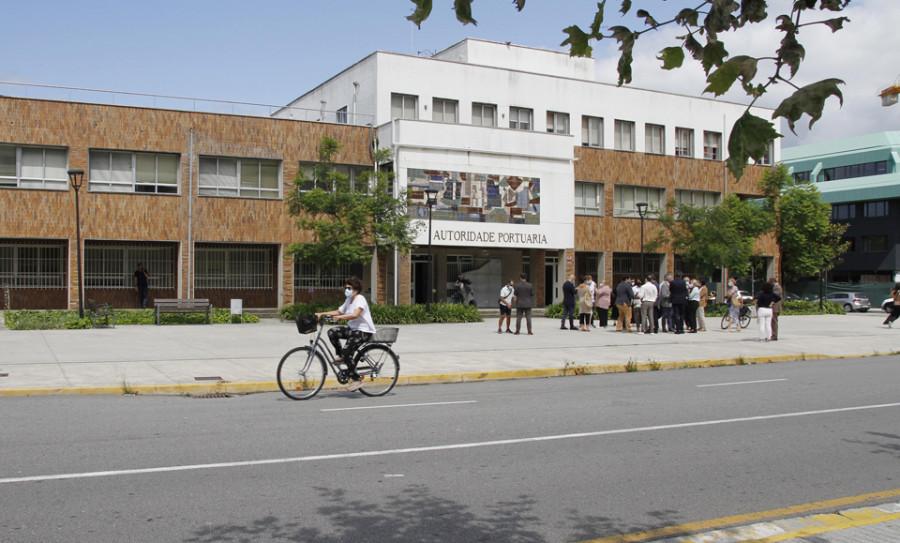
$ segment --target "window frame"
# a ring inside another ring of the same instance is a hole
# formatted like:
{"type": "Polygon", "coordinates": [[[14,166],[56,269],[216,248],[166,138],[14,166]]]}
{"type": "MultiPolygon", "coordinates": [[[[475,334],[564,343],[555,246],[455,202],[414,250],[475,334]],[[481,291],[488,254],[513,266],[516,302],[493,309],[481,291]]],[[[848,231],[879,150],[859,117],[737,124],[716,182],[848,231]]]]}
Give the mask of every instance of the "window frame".
{"type": "Polygon", "coordinates": [[[690,128],[680,127],[675,127],[675,157],[694,158],[694,130],[690,128]]]}
{"type": "Polygon", "coordinates": [[[889,236],[886,234],[863,236],[863,252],[887,252],[889,249],[889,236]],[[875,241],[883,242],[883,246],[880,242],[877,246],[873,246],[875,241]]]}
{"type": "Polygon", "coordinates": [[[510,106],[508,118],[509,122],[509,129],[518,130],[530,131],[534,129],[534,122],[533,109],[515,106],[510,106]],[[520,119],[524,115],[528,118],[524,121],[520,119]]]}
{"type": "Polygon", "coordinates": [[[586,147],[603,148],[603,129],[604,119],[601,117],[582,115],[582,145],[586,147]],[[591,135],[592,137],[595,130],[597,139],[596,143],[592,142],[591,135]],[[592,128],[592,124],[597,125],[592,128]]]}
{"type": "Polygon", "coordinates": [[[604,201],[605,195],[605,184],[601,183],[586,181],[575,181],[575,187],[574,196],[575,200],[574,215],[597,216],[605,216],[604,201]],[[594,195],[586,195],[586,187],[592,187],[594,195]],[[592,205],[585,205],[588,198],[593,198],[592,205]]]}
{"type": "Polygon", "coordinates": [[[414,95],[399,93],[391,93],[391,119],[399,119],[418,120],[418,95],[414,95]],[[395,114],[398,110],[398,105],[394,103],[396,98],[400,100],[399,109],[399,115],[395,114]],[[412,111],[412,116],[407,116],[407,112],[412,111]]]}
{"type": "Polygon", "coordinates": [[[665,126],[651,123],[645,123],[645,153],[661,155],[665,154],[665,126]],[[658,146],[653,146],[654,140],[658,138],[658,146]],[[660,134],[653,134],[657,129],[660,134]]]}
{"type": "Polygon", "coordinates": [[[546,131],[549,133],[562,134],[566,135],[570,134],[570,115],[567,113],[548,110],[546,115],[547,124],[546,131]],[[560,129],[559,125],[560,123],[562,126],[560,129]]]}
{"type": "Polygon", "coordinates": [[[349,115],[348,106],[346,105],[336,110],[336,122],[340,124],[349,124],[349,115]]]}
{"type": "Polygon", "coordinates": [[[886,200],[876,200],[878,201],[863,202],[863,217],[870,218],[874,218],[887,217],[889,214],[889,202],[886,200]]]}
{"type": "Polygon", "coordinates": [[[493,104],[477,102],[472,102],[472,125],[486,127],[497,127],[497,105],[493,104]],[[485,121],[484,112],[489,109],[490,111],[490,124],[484,124],[484,119],[485,121]],[[480,124],[475,122],[476,118],[481,120],[480,124]],[[476,110],[478,110],[478,115],[476,115],[476,110]]]}
{"type": "Polygon", "coordinates": [[[88,164],[88,191],[99,193],[121,193],[163,195],[175,196],[179,195],[181,186],[180,179],[180,154],[172,153],[114,150],[110,149],[90,149],[88,164]],[[174,161],[171,171],[174,176],[174,182],[161,181],[160,158],[174,161]],[[140,167],[141,158],[153,158],[153,181],[139,179],[144,169],[140,167]],[[115,169],[117,159],[119,167],[124,165],[126,156],[128,165],[127,171],[129,180],[115,179],[116,173],[120,175],[127,170],[115,169]],[[100,174],[108,171],[108,178],[104,180],[100,174]]]}
{"type": "Polygon", "coordinates": [[[58,288],[66,288],[68,284],[68,246],[64,243],[0,243],[0,284],[7,285],[11,288],[37,289],[58,288]]]}
{"type": "Polygon", "coordinates": [[[675,189],[675,199],[678,203],[692,205],[696,207],[707,208],[714,207],[721,202],[721,193],[714,191],[695,190],[685,189],[675,189]],[[699,204],[697,203],[698,197],[702,197],[703,201],[699,204]],[[708,202],[709,198],[713,201],[708,202]]]}
{"type": "Polygon", "coordinates": [[[272,248],[258,246],[236,247],[229,246],[223,247],[201,246],[195,248],[194,263],[194,290],[202,289],[211,290],[270,290],[274,288],[272,255],[272,248]],[[262,265],[263,269],[250,274],[241,272],[248,272],[250,267],[262,265]],[[256,256],[256,260],[246,259],[242,256],[256,256]],[[205,267],[201,272],[201,266],[205,267]]]}
{"type": "MultiPolygon", "coordinates": [[[[613,217],[636,218],[641,218],[634,204],[640,201],[646,201],[648,204],[647,212],[655,211],[659,211],[665,208],[665,189],[661,187],[644,186],[638,185],[617,184],[614,187],[613,217]],[[632,190],[631,199],[632,205],[629,207],[624,207],[625,201],[623,197],[626,190],[632,190]],[[657,198],[651,198],[651,191],[657,195],[657,198]],[[647,191],[641,195],[639,191],[647,191]]],[[[655,214],[645,215],[645,218],[655,218],[655,214]]]]}
{"type": "Polygon", "coordinates": [[[199,155],[198,160],[198,192],[200,196],[242,198],[262,200],[277,200],[282,198],[283,182],[282,183],[283,169],[281,160],[246,157],[235,157],[208,155],[199,155]],[[226,175],[221,173],[221,164],[227,162],[234,162],[235,168],[235,185],[212,184],[204,184],[204,176],[213,175],[217,178],[226,175]],[[263,170],[266,166],[275,168],[275,188],[263,187],[263,170]],[[245,165],[249,167],[256,162],[257,176],[257,186],[245,185],[245,165]],[[216,161],[216,170],[215,174],[201,172],[205,164],[212,160],[216,161]]]}
{"type": "Polygon", "coordinates": [[[704,160],[722,161],[722,133],[710,131],[703,131],[703,144],[704,160]],[[716,146],[710,145],[710,143],[716,143],[716,146]],[[714,142],[710,142],[709,139],[714,139],[714,142]]]}
{"type": "Polygon", "coordinates": [[[68,147],[38,146],[7,144],[0,144],[0,151],[5,149],[7,156],[12,156],[12,164],[6,164],[7,167],[11,165],[13,169],[12,175],[0,175],[0,188],[11,188],[29,190],[44,190],[67,191],[69,187],[69,181],[67,173],[69,161],[68,147]],[[41,174],[39,178],[23,175],[23,169],[34,167],[25,164],[23,156],[26,152],[32,153],[41,150],[41,174]],[[47,151],[61,152],[63,156],[63,164],[61,172],[62,177],[50,177],[49,169],[54,170],[59,169],[58,165],[48,165],[47,151]]]}
{"type": "Polygon", "coordinates": [[[616,119],[614,122],[614,149],[618,151],[635,152],[635,122],[631,121],[616,119]],[[625,134],[625,128],[629,128],[629,133],[625,134]],[[627,135],[627,143],[625,140],[627,135]]]}
{"type": "Polygon", "coordinates": [[[457,100],[448,99],[433,97],[432,102],[432,121],[450,124],[459,124],[459,101],[457,100]],[[452,106],[453,110],[452,112],[453,120],[446,120],[447,112],[447,106],[452,106]],[[436,116],[439,110],[440,105],[441,119],[437,119],[436,116]]]}

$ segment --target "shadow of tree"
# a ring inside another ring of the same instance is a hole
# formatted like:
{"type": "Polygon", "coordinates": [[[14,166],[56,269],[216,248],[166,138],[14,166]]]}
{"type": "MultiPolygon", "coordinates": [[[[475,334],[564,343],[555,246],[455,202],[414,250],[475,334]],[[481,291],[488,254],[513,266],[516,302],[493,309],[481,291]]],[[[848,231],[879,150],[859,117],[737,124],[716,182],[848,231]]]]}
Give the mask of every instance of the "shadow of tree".
{"type": "Polygon", "coordinates": [[[614,535],[619,535],[652,530],[680,524],[682,521],[677,511],[670,510],[651,511],[646,514],[656,520],[652,524],[641,525],[633,524],[627,525],[620,520],[596,515],[585,515],[578,511],[568,511],[568,518],[572,525],[571,531],[572,539],[579,541],[614,535]]]}
{"type": "Polygon", "coordinates": [[[330,528],[326,530],[304,525],[301,519],[285,521],[273,516],[264,517],[249,524],[227,524],[202,528],[183,541],[193,543],[270,541],[330,543],[347,542],[410,542],[417,541],[464,542],[468,543],[502,541],[514,543],[540,543],[546,540],[534,527],[540,527],[541,520],[532,513],[536,501],[528,496],[520,496],[517,501],[499,502],[479,513],[462,503],[432,495],[425,485],[407,488],[377,504],[357,498],[345,490],[315,488],[323,502],[316,510],[319,515],[327,518],[330,528]]]}
{"type": "Polygon", "coordinates": [[[878,454],[891,454],[900,459],[900,435],[878,432],[871,432],[866,432],[867,435],[880,438],[886,438],[894,441],[890,442],[878,441],[874,440],[869,441],[857,440],[844,440],[848,443],[868,445],[874,447],[871,453],[878,454]]]}

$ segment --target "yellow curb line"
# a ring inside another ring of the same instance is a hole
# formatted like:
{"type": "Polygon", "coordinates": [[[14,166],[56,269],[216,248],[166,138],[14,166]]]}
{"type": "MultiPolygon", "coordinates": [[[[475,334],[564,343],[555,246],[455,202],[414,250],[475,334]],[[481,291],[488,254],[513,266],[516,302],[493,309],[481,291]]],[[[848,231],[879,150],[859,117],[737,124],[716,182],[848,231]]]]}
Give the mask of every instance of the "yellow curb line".
{"type": "Polygon", "coordinates": [[[825,533],[882,523],[900,519],[900,513],[891,513],[883,512],[880,515],[874,514],[865,518],[849,520],[841,514],[815,516],[816,520],[822,522],[821,526],[812,527],[765,538],[745,540],[745,543],[773,543],[825,533]]]}
{"type": "MultiPolygon", "coordinates": [[[[596,365],[568,362],[565,367],[552,369],[533,369],[437,374],[424,374],[399,376],[397,386],[451,383],[456,383],[529,378],[539,378],[635,372],[757,364],[824,359],[859,358],[879,355],[872,354],[837,356],[814,353],[726,358],[667,362],[631,362],[624,364],[596,365]]],[[[207,383],[190,383],[163,385],[125,385],[112,386],[0,389],[0,397],[55,395],[186,395],[241,394],[279,391],[277,382],[239,382],[218,381],[207,383]]],[[[327,379],[322,390],[340,390],[345,387],[332,379],[327,379]]]]}
{"type": "MultiPolygon", "coordinates": [[[[739,526],[793,516],[814,511],[832,509],[861,503],[891,499],[900,497],[900,489],[884,491],[805,504],[774,509],[760,512],[750,513],[671,526],[645,531],[587,540],[580,543],[639,543],[664,537],[690,536],[688,534],[703,535],[697,532],[703,532],[739,526]]],[[[881,521],[888,521],[887,515],[900,515],[900,513],[886,513],[881,521]]],[[[769,541],[765,540],[744,540],[747,541],[769,541]]]]}

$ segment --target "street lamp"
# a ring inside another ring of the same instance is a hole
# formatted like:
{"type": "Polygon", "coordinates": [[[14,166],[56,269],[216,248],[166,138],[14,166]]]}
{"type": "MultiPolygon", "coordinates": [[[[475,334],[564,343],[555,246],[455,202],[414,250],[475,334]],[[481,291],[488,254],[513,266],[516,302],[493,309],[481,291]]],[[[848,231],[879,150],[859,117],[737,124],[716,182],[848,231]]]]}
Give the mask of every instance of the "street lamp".
{"type": "Polygon", "coordinates": [[[84,171],[80,169],[71,169],[67,171],[71,185],[75,192],[76,222],[76,239],[77,261],[78,283],[78,296],[79,318],[84,319],[83,290],[81,256],[80,216],[79,207],[79,190],[83,183],[83,179],[84,171]]]}
{"type": "Polygon", "coordinates": [[[437,189],[429,187],[424,190],[426,197],[426,205],[428,206],[429,214],[428,249],[427,285],[426,310],[430,314],[433,289],[432,281],[433,273],[432,248],[432,215],[433,207],[437,202],[437,195],[439,191],[437,189]]]}
{"type": "Polygon", "coordinates": [[[640,280],[643,281],[645,277],[644,272],[644,220],[646,213],[648,202],[636,202],[636,206],[640,219],[640,231],[641,245],[640,268],[640,280]]]}

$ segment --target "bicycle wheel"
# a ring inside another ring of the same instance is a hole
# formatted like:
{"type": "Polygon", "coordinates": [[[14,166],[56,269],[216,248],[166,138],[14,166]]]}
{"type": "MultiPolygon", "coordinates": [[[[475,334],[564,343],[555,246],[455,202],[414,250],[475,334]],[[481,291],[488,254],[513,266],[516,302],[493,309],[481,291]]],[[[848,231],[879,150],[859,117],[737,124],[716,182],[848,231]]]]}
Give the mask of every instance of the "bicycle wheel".
{"type": "Polygon", "coordinates": [[[357,372],[363,380],[363,384],[359,390],[363,394],[369,396],[382,396],[386,394],[393,388],[397,381],[399,372],[399,363],[397,355],[387,346],[380,344],[371,344],[362,348],[358,355],[357,372]]]}
{"type": "Polygon", "coordinates": [[[721,324],[721,329],[727,329],[728,327],[731,323],[729,313],[726,311],[725,315],[722,317],[721,324]]]}
{"type": "Polygon", "coordinates": [[[320,353],[314,352],[310,346],[303,346],[288,351],[283,357],[279,363],[277,371],[277,378],[280,389],[288,397],[294,400],[303,400],[313,397],[321,390],[327,373],[325,361],[320,353]]]}
{"type": "Polygon", "coordinates": [[[746,311],[742,310],[740,316],[740,324],[742,328],[746,328],[750,325],[751,319],[751,312],[748,307],[746,311]]]}

